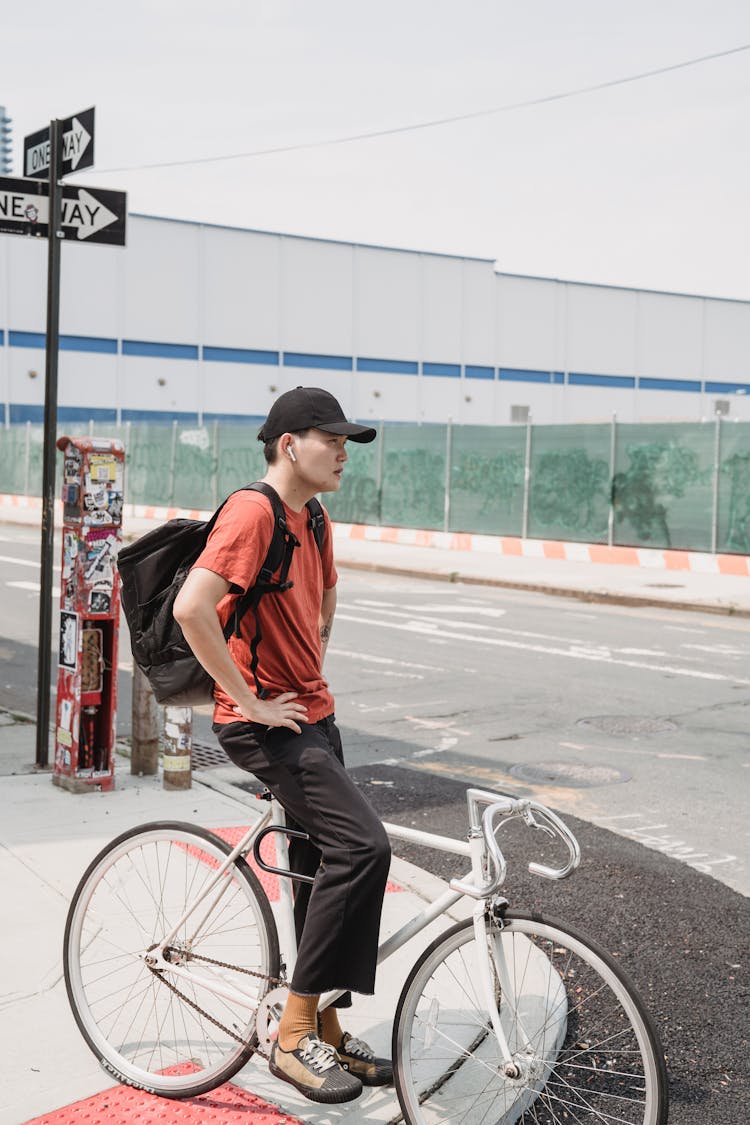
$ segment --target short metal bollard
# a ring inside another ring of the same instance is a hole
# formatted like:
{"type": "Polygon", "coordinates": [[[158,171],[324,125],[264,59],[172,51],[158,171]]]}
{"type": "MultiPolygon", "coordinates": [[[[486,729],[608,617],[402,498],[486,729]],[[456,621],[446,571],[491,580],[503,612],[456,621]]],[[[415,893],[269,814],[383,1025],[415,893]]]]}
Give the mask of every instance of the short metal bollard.
{"type": "Polygon", "coordinates": [[[191,758],[192,744],[192,707],[165,706],[164,711],[163,756],[163,786],[165,790],[181,790],[191,788],[192,778],[191,758]]]}
{"type": "Polygon", "coordinates": [[[134,664],[132,685],[131,758],[131,774],[138,776],[154,775],[158,774],[159,732],[159,708],[148,680],[138,666],[134,664]]]}

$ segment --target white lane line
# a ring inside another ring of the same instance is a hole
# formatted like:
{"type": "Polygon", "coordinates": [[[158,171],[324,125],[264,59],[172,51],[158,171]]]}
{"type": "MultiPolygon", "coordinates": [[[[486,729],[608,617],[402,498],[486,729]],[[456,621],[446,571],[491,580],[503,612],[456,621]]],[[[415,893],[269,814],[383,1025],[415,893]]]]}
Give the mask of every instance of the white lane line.
{"type": "Polygon", "coordinates": [[[697,851],[694,846],[685,840],[671,833],[671,826],[666,823],[648,825],[626,826],[612,822],[628,819],[643,819],[643,814],[636,813],[625,816],[603,816],[594,818],[594,823],[623,835],[634,839],[645,846],[683,862],[706,874],[712,875],[714,867],[724,864],[737,862],[738,856],[729,853],[715,854],[697,851]]]}
{"type": "Polygon", "coordinates": [[[727,644],[711,645],[705,645],[684,643],[679,647],[683,648],[695,650],[699,652],[716,655],[739,656],[744,656],[748,654],[748,649],[727,644]]]}
{"type": "Polygon", "coordinates": [[[701,755],[684,754],[660,752],[654,756],[661,759],[673,759],[693,761],[705,761],[709,760],[705,756],[701,755]]]}
{"type": "MultiPolygon", "coordinates": [[[[30,560],[12,556],[0,555],[0,562],[1,562],[39,569],[41,563],[37,560],[30,560]]],[[[53,570],[58,571],[61,569],[59,565],[53,565],[53,570]]]]}
{"type": "MultiPolygon", "coordinates": [[[[378,608],[395,608],[397,604],[385,601],[358,598],[354,600],[354,604],[367,607],[378,608]]],[[[338,605],[340,606],[343,604],[339,600],[338,605]]]]}
{"type": "MultiPolygon", "coordinates": [[[[604,753],[612,753],[618,755],[632,755],[645,756],[656,759],[674,759],[705,762],[709,760],[706,756],[653,751],[649,749],[610,744],[599,752],[604,753]]],[[[560,742],[559,747],[581,751],[593,749],[576,744],[567,742],[560,742]]]]}
{"type": "Polygon", "coordinates": [[[429,671],[445,672],[444,668],[437,666],[406,661],[334,647],[328,648],[328,654],[335,655],[357,660],[383,665],[395,665],[399,667],[429,671]]]}
{"type": "Polygon", "coordinates": [[[424,681],[425,677],[423,674],[419,673],[400,672],[389,669],[378,668],[378,669],[367,667],[362,670],[362,674],[379,677],[402,678],[400,679],[424,681]]]}
{"type": "MultiPolygon", "coordinates": [[[[446,622],[443,616],[436,616],[432,614],[421,615],[417,618],[415,612],[404,612],[400,610],[382,609],[378,605],[378,609],[383,616],[400,618],[411,621],[418,620],[437,627],[443,624],[449,624],[451,628],[467,628],[483,630],[541,640],[548,640],[562,642],[568,642],[585,646],[590,642],[580,640],[574,640],[567,636],[560,636],[483,624],[476,622],[452,621],[446,622]]],[[[347,610],[356,611],[358,606],[339,602],[337,609],[337,618],[340,610],[347,610]]]]}
{"type": "MultiPolygon", "coordinates": [[[[446,631],[444,635],[446,639],[439,643],[447,644],[451,641],[463,640],[476,644],[482,644],[538,653],[546,655],[598,662],[609,665],[622,666],[717,682],[727,682],[750,686],[750,679],[743,678],[712,672],[706,672],[669,665],[653,664],[641,661],[619,659],[605,654],[580,650],[564,649],[524,643],[480,635],[446,631]]],[[[337,619],[373,626],[388,628],[423,636],[427,631],[418,623],[400,624],[396,622],[382,621],[375,618],[364,618],[345,613],[340,615],[337,611],[337,619]]]]}
{"type": "Polygon", "coordinates": [[[464,603],[455,605],[423,604],[403,604],[402,609],[423,614],[458,614],[475,612],[485,617],[498,618],[508,615],[506,610],[493,608],[480,604],[473,605],[464,603]]]}
{"type": "MultiPolygon", "coordinates": [[[[41,586],[38,582],[26,581],[6,581],[5,586],[13,588],[32,592],[39,594],[41,590],[41,586]]],[[[59,598],[61,591],[59,587],[52,586],[51,595],[59,598]]]]}

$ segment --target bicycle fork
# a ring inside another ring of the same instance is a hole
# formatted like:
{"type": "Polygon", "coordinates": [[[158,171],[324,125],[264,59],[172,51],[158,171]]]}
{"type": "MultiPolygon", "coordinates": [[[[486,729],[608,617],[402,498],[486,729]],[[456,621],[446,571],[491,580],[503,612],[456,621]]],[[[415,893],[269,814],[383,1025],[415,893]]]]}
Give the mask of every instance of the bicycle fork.
{"type": "Polygon", "coordinates": [[[496,970],[499,981],[501,997],[510,995],[510,979],[502,949],[491,951],[486,928],[487,913],[486,902],[478,901],[473,909],[473,924],[475,945],[478,951],[477,962],[480,988],[484,996],[486,1009],[503,1059],[503,1072],[509,1079],[516,1079],[521,1076],[520,1069],[514,1059],[504,1030],[502,1026],[497,1001],[497,991],[494,985],[492,969],[496,970]]]}

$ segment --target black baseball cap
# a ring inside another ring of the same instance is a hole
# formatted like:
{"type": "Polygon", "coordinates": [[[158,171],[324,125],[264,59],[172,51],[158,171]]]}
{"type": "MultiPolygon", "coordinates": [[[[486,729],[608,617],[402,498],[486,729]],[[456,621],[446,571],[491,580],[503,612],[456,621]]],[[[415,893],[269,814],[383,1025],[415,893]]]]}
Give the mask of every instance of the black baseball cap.
{"type": "Polygon", "coordinates": [[[325,389],[300,386],[282,394],[273,404],[266,420],[258,434],[258,440],[266,442],[287,432],[292,433],[311,428],[316,428],[339,435],[345,435],[353,441],[367,444],[376,438],[376,429],[347,421],[346,417],[337,399],[325,389]]]}

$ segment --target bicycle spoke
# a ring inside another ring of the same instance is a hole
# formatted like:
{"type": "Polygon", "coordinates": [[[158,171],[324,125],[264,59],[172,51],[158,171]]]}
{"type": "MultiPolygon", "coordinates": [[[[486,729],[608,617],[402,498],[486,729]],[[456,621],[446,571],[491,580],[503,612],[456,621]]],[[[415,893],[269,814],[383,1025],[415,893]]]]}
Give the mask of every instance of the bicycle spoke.
{"type": "Polygon", "coordinates": [[[456,927],[424,955],[404,990],[398,1011],[396,1073],[400,1101],[414,1125],[436,1125],[454,1121],[474,1125],[505,1121],[529,1125],[661,1125],[655,1088],[662,1076],[648,1042],[650,1034],[642,1028],[639,1041],[635,1029],[643,1018],[619,980],[617,968],[606,964],[581,942],[529,918],[498,927],[488,924],[486,951],[476,944],[470,923],[456,927]],[[516,1070],[516,1078],[508,1074],[478,983],[481,979],[476,958],[487,955],[501,1022],[516,1070]]]}
{"type": "Polygon", "coordinates": [[[250,997],[263,995],[262,982],[278,974],[278,947],[271,909],[254,875],[243,865],[230,864],[219,886],[202,896],[228,853],[227,846],[201,830],[159,824],[127,833],[101,854],[95,867],[76,893],[66,933],[66,982],[80,1027],[95,1052],[129,1082],[180,1097],[210,1089],[236,1072],[250,1054],[255,1015],[250,997]],[[185,914],[187,918],[164,949],[163,960],[150,967],[146,960],[185,914]],[[237,1001],[213,991],[212,982],[224,990],[237,987],[237,1001]],[[198,921],[189,939],[188,918],[198,921]],[[194,912],[189,907],[202,899],[194,912]]]}

